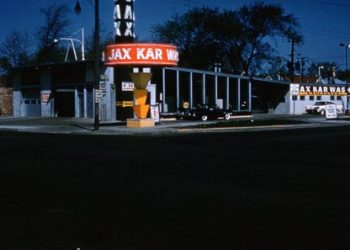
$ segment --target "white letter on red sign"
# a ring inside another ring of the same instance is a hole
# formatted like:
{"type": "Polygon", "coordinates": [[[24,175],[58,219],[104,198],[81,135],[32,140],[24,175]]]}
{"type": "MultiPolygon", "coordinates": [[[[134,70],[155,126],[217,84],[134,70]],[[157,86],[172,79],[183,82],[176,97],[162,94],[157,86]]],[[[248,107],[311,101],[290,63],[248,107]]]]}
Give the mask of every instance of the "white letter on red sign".
{"type": "Polygon", "coordinates": [[[145,48],[137,48],[137,59],[140,60],[145,60],[146,59],[144,54],[145,48]]]}
{"type": "Polygon", "coordinates": [[[126,24],[127,28],[126,28],[124,36],[133,36],[132,30],[133,24],[133,22],[127,22],[126,24]]]}
{"type": "Polygon", "coordinates": [[[124,54],[124,55],[122,59],[124,60],[128,59],[131,60],[131,58],[130,54],[131,48],[124,48],[122,49],[124,54]]]}

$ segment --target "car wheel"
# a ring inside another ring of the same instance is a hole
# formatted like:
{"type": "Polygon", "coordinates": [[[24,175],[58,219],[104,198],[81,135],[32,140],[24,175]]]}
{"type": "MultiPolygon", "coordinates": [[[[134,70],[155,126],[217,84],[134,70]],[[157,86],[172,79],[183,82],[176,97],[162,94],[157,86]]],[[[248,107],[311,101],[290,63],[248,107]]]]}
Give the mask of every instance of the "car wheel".
{"type": "Polygon", "coordinates": [[[229,113],[225,113],[224,118],[225,120],[229,120],[230,118],[230,114],[229,113]]]}
{"type": "Polygon", "coordinates": [[[201,118],[202,121],[207,121],[208,120],[208,116],[206,115],[202,115],[201,118]]]}
{"type": "Polygon", "coordinates": [[[320,113],[323,117],[325,114],[325,110],[321,110],[320,113]]]}

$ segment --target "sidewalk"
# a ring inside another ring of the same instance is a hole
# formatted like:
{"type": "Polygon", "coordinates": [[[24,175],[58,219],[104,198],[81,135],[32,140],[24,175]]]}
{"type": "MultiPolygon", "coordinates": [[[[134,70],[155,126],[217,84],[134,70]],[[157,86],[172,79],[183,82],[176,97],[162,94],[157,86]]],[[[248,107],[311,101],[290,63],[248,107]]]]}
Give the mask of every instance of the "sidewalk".
{"type": "Polygon", "coordinates": [[[134,129],[126,127],[126,122],[121,121],[109,122],[100,122],[100,130],[94,131],[93,119],[75,118],[26,118],[0,117],[0,131],[39,133],[70,134],[103,135],[127,135],[136,134],[140,135],[145,134],[166,134],[189,133],[225,132],[241,132],[269,130],[295,129],[302,128],[309,128],[333,126],[350,126],[350,116],[341,116],[336,120],[327,120],[323,117],[319,116],[304,115],[300,116],[286,115],[256,114],[252,116],[242,117],[236,117],[232,119],[268,120],[279,119],[304,121],[308,123],[297,124],[262,126],[236,127],[212,128],[190,128],[203,123],[207,124],[219,122],[217,120],[204,122],[200,121],[193,121],[163,120],[154,127],[150,128],[140,128],[134,129]]]}

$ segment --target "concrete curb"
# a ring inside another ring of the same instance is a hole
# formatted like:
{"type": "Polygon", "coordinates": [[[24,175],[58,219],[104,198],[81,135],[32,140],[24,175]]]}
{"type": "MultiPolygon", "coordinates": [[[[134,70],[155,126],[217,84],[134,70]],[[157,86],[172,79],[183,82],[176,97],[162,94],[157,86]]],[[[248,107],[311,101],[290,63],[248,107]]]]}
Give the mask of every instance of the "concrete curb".
{"type": "MultiPolygon", "coordinates": [[[[228,132],[233,133],[267,131],[301,129],[324,127],[350,126],[350,120],[326,120],[319,117],[305,117],[305,121],[309,123],[296,124],[276,125],[248,126],[240,127],[223,127],[197,128],[191,127],[199,124],[203,124],[203,122],[186,122],[162,121],[155,127],[151,128],[139,128],[135,129],[127,128],[123,122],[101,123],[100,130],[96,131],[93,130],[93,124],[91,120],[75,119],[62,119],[38,118],[0,118],[0,131],[4,132],[27,133],[50,134],[102,135],[116,136],[117,135],[154,135],[196,133],[223,133],[228,132]]],[[[302,117],[289,117],[283,116],[283,119],[303,120],[302,117]]],[[[260,117],[245,116],[241,119],[254,118],[256,121],[260,117]]],[[[215,123],[218,121],[210,121],[205,124],[215,123]]],[[[276,117],[272,117],[269,119],[276,119],[276,117]]]]}

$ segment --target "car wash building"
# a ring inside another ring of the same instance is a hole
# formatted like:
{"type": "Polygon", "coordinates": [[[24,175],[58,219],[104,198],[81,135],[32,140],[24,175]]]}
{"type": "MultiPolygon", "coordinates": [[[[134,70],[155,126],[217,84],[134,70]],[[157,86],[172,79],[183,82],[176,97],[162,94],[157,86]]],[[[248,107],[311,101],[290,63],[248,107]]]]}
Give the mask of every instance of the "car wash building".
{"type": "MultiPolygon", "coordinates": [[[[94,90],[93,86],[94,82],[94,63],[89,61],[79,61],[77,62],[45,64],[40,65],[16,68],[13,73],[13,112],[15,117],[66,117],[89,118],[93,117],[94,90]]],[[[100,116],[101,120],[115,120],[115,89],[113,77],[113,69],[102,66],[101,64],[100,71],[101,78],[100,83],[100,88],[102,91],[102,95],[100,107],[100,116]]]]}
{"type": "Polygon", "coordinates": [[[287,110],[283,111],[289,114],[303,114],[307,113],[306,106],[313,105],[317,102],[331,102],[337,105],[341,105],[343,108],[343,112],[349,109],[349,105],[350,87],[346,84],[317,84],[292,83],[290,86],[290,90],[285,98],[287,104],[286,106],[287,110]]]}
{"type": "Polygon", "coordinates": [[[146,102],[151,106],[147,116],[153,118],[155,109],[159,114],[173,114],[185,108],[191,108],[200,103],[216,105],[222,108],[231,109],[236,112],[290,113],[290,103],[287,97],[290,89],[289,83],[280,81],[222,73],[218,68],[215,72],[176,67],[179,55],[175,46],[168,44],[162,44],[134,43],[135,34],[134,29],[135,22],[134,1],[116,0],[114,14],[115,43],[107,46],[104,57],[100,63],[100,84],[99,89],[94,89],[94,64],[90,61],[81,61],[38,65],[18,68],[14,70],[14,82],[13,103],[15,116],[67,117],[88,118],[94,118],[94,103],[98,97],[100,120],[125,120],[135,117],[135,85],[130,75],[135,72],[152,73],[147,86],[148,93],[146,102]]]}

